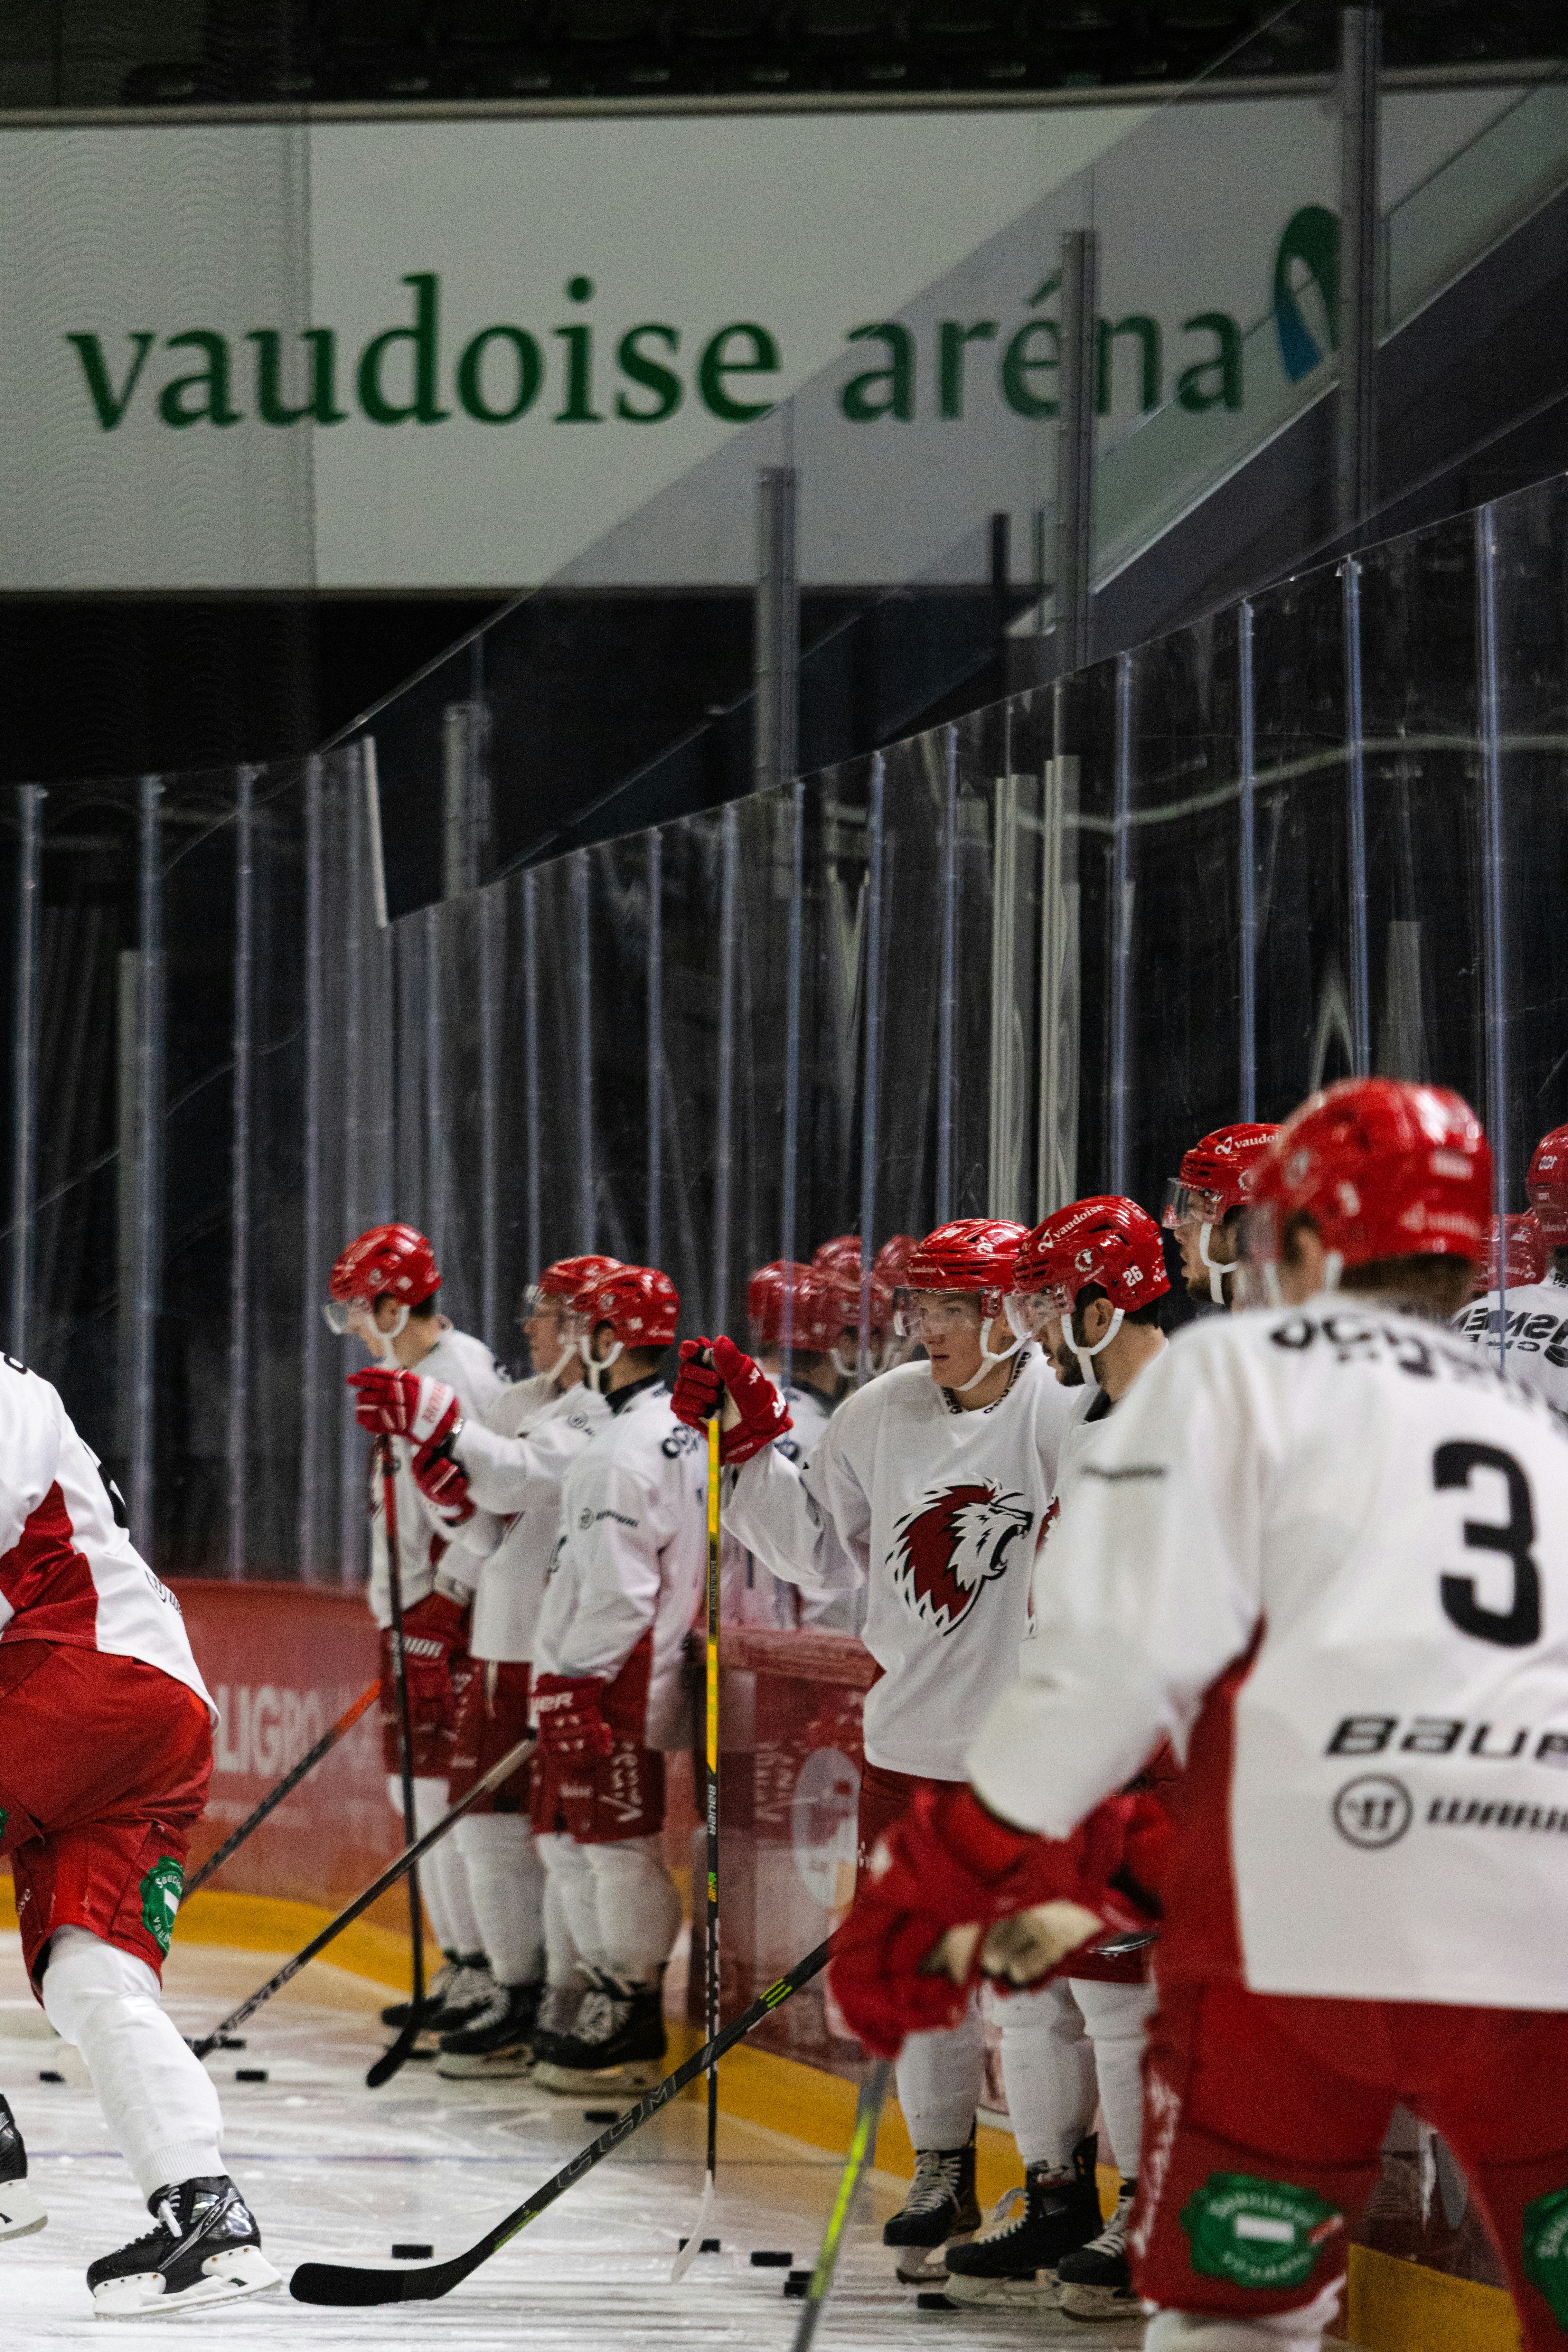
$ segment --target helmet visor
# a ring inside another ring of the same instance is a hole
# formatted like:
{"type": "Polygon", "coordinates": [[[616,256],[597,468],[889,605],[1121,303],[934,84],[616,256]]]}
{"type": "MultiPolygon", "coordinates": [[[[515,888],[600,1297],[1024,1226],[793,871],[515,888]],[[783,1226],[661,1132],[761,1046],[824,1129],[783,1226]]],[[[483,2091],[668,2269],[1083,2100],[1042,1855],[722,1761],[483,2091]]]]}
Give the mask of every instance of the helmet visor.
{"type": "Polygon", "coordinates": [[[341,1299],[331,1298],[323,1304],[321,1311],[328,1328],[335,1336],[342,1337],[366,1327],[370,1323],[372,1310],[368,1301],[362,1299],[341,1299]]]}
{"type": "Polygon", "coordinates": [[[1220,1222],[1226,1213],[1224,1196],[1215,1190],[1184,1184],[1178,1178],[1168,1181],[1161,1223],[1166,1230],[1174,1231],[1185,1224],[1220,1222]]]}
{"type": "Polygon", "coordinates": [[[896,1293],[895,1328],[900,1336],[925,1342],[954,1332],[967,1325],[977,1328],[982,1319],[981,1294],[959,1291],[920,1291],[904,1288],[896,1293]]]}
{"type": "Polygon", "coordinates": [[[1070,1315],[1072,1306],[1064,1286],[1058,1285],[1040,1289],[1009,1294],[1004,1302],[1004,1310],[1010,1328],[1017,1338],[1024,1340],[1045,1338],[1070,1315]]]}

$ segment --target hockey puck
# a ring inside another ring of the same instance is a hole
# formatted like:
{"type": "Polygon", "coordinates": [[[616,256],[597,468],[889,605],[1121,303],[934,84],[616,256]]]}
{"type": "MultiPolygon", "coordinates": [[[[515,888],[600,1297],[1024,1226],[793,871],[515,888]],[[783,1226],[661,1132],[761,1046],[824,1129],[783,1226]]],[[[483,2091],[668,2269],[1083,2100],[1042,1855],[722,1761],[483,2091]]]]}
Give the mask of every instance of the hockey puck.
{"type": "Polygon", "coordinates": [[[595,2125],[608,2125],[619,2120],[621,2111],[614,2109],[584,2110],[584,2122],[595,2125]]]}
{"type": "Polygon", "coordinates": [[[753,2250],[749,2257],[752,2267],[789,2269],[793,2263],[793,2253],[785,2251],[768,2251],[753,2250]]]}
{"type": "Polygon", "coordinates": [[[236,2082],[240,2083],[266,2083],[268,2079],[267,2070],[256,2068],[241,2068],[236,2070],[236,2082]]]}
{"type": "Polygon", "coordinates": [[[393,2260],[426,2260],[433,2258],[434,2252],[433,2243],[412,2242],[398,2242],[392,2245],[392,2256],[393,2260]]]}
{"type": "Polygon", "coordinates": [[[226,2035],[220,2035],[216,2046],[222,2049],[238,2051],[247,2048],[246,2037],[237,2037],[226,2035]]]}
{"type": "Polygon", "coordinates": [[[918,2310],[949,2312],[961,2308],[954,2300],[943,2293],[935,2291],[925,2291],[917,2294],[916,2306],[918,2310]]]}
{"type": "Polygon", "coordinates": [[[803,2299],[806,2296],[814,2273],[810,2270],[792,2269],[784,2283],[784,2294],[786,2299],[803,2299]]]}
{"type": "Polygon", "coordinates": [[[59,2084],[64,2083],[64,2077],[59,2072],[51,2069],[40,2070],[38,2078],[40,2083],[59,2084]]]}

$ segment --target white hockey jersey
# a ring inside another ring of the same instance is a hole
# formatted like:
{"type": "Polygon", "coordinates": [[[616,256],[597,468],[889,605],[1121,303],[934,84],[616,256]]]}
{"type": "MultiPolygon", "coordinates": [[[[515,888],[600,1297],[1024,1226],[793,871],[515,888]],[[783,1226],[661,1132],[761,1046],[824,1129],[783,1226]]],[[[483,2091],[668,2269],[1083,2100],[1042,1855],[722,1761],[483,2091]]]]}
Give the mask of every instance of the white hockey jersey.
{"type": "Polygon", "coordinates": [[[6,1356],[0,1366],[0,1643],[36,1642],[92,1650],[144,1662],[187,1686],[217,1716],[190,1650],[179,1601],[147,1566],[131,1542],[121,1497],[71,1422],[55,1388],[6,1356]]]}
{"type": "Polygon", "coordinates": [[[1032,1345],[1025,1351],[1007,1394],[985,1410],[961,1411],[936,1384],[923,1361],[898,1367],[873,1381],[838,1406],[804,1472],[770,1447],[735,1472],[724,1506],[725,1525],[776,1574],[812,1594],[867,1589],[864,1641],[884,1673],[864,1701],[865,1755],[879,1767],[938,1779],[963,1779],[968,1748],[994,1700],[1016,1675],[1018,1646],[1026,1632],[1033,1558],[1057,1479],[1058,1446],[1072,1401],[1032,1345]]]}
{"type": "MultiPolygon", "coordinates": [[[[412,1475],[412,1444],[405,1438],[393,1439],[398,1471],[395,1481],[403,1607],[409,1609],[432,1591],[437,1568],[450,1541],[451,1530],[428,1510],[412,1475]]],[[[414,1368],[419,1375],[446,1383],[457,1391],[463,1415],[478,1418],[500,1392],[504,1383],[489,1349],[479,1339],[454,1328],[446,1328],[435,1347],[414,1368]]],[[[367,1599],[375,1622],[384,1628],[390,1623],[384,1497],[378,1447],[373,1443],[370,1449],[369,1490],[371,1529],[371,1567],[367,1599]]]]}
{"type": "Polygon", "coordinates": [[[707,1560],[706,1441],[675,1419],[668,1388],[655,1377],[610,1396],[608,1420],[595,1429],[566,1471],[563,1485],[560,1530],[534,1633],[534,1673],[600,1677],[611,1685],[605,1701],[605,1715],[621,1735],[654,1749],[681,1747],[689,1729],[684,1669],[685,1644],[701,1600],[707,1560]]]}
{"type": "Polygon", "coordinates": [[[508,1385],[478,1419],[462,1422],[452,1452],[468,1474],[471,1497],[480,1507],[456,1533],[452,1548],[441,1560],[445,1573],[475,1588],[468,1646],[475,1658],[522,1663],[531,1657],[533,1633],[560,1524],[562,1483],[567,1468],[610,1412],[606,1399],[583,1383],[559,1391],[546,1374],[508,1385]]]}
{"type": "MultiPolygon", "coordinates": [[[[1552,1270],[1540,1283],[1509,1286],[1506,1295],[1506,1333],[1504,1341],[1508,1369],[1524,1384],[1568,1414],[1568,1278],[1552,1270]]],[[[1497,1359],[1499,1331],[1504,1312],[1500,1293],[1494,1290],[1473,1301],[1455,1318],[1455,1328],[1497,1359]]]]}
{"type": "MultiPolygon", "coordinates": [[[[803,1623],[832,1629],[855,1630],[858,1622],[856,1596],[852,1593],[808,1594],[780,1580],[745,1546],[726,1531],[721,1544],[721,1621],[724,1625],[757,1626],[772,1630],[792,1630],[803,1623]]],[[[805,1466],[830,1420],[832,1408],[818,1390],[792,1384],[781,1391],[792,1418],[792,1430],[773,1442],[786,1459],[805,1466]]]]}
{"type": "Polygon", "coordinates": [[[1568,1435],[1546,1407],[1448,1328],[1328,1293],[1300,1307],[1213,1318],[1150,1366],[1096,1440],[1037,1588],[1039,1638],[970,1752],[976,1790],[1005,1817],[1061,1837],[1169,1737],[1187,1768],[1173,1796],[1177,1835],[1159,1958],[1162,1981],[1230,1975],[1266,1993],[1568,2008],[1568,1435]]]}

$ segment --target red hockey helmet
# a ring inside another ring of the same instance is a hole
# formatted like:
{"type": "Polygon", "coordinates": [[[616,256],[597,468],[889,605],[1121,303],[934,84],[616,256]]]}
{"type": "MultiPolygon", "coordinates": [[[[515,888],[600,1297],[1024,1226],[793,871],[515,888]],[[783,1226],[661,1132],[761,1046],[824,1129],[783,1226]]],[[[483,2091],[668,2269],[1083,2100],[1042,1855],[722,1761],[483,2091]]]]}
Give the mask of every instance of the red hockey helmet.
{"type": "MultiPolygon", "coordinates": [[[[1532,1210],[1505,1216],[1501,1220],[1506,1256],[1506,1285],[1510,1289],[1536,1284],[1543,1279],[1548,1266],[1548,1249],[1532,1210]]],[[[1494,1218],[1489,1227],[1485,1266],[1477,1273],[1474,1296],[1500,1288],[1499,1242],[1499,1221],[1494,1218]]]]}
{"type": "Polygon", "coordinates": [[[582,1254],[552,1262],[523,1293],[522,1312],[524,1320],[535,1315],[547,1301],[560,1307],[570,1307],[576,1304],[580,1293],[622,1265],[616,1257],[595,1254],[582,1254]]]}
{"type": "Polygon", "coordinates": [[[1014,1280],[1016,1291],[1040,1297],[1057,1315],[1072,1313],[1081,1291],[1091,1285],[1102,1286],[1113,1307],[1138,1308],[1166,1294],[1170,1286],[1158,1225],[1138,1203],[1122,1196],[1089,1196],[1055,1213],[1028,1233],[1017,1254],[1014,1280]]]}
{"type": "Polygon", "coordinates": [[[891,1291],[906,1285],[908,1264],[919,1244],[915,1237],[908,1234],[895,1234],[888,1239],[877,1252],[873,1264],[873,1276],[885,1283],[891,1291]]]}
{"type": "Polygon", "coordinates": [[[331,1327],[341,1334],[348,1329],[355,1313],[372,1314],[378,1299],[391,1295],[405,1311],[430,1297],[440,1287],[441,1278],[428,1240],[410,1225],[393,1223],[371,1227],[348,1245],[335,1262],[330,1278],[326,1317],[331,1327]]]}
{"type": "Polygon", "coordinates": [[[792,1349],[825,1353],[837,1344],[841,1326],[834,1290],[811,1267],[797,1262],[774,1261],[754,1272],[747,1286],[747,1308],[753,1347],[774,1348],[784,1345],[787,1301],[792,1349]]]}
{"type": "Polygon", "coordinates": [[[1206,1223],[1216,1223],[1230,1210],[1245,1203],[1259,1159],[1279,1130],[1276,1124],[1249,1122],[1232,1125],[1212,1131],[1184,1154],[1177,1176],[1168,1182],[1162,1223],[1169,1229],[1195,1217],[1206,1223]]]}
{"type": "Polygon", "coordinates": [[[973,1218],[952,1221],[933,1230],[916,1244],[906,1264],[902,1286],[910,1291],[972,1291],[981,1295],[983,1313],[993,1316],[1000,1311],[1002,1298],[1014,1288],[1014,1265],[1027,1229],[1014,1221],[973,1218]]]}
{"type": "Polygon", "coordinates": [[[1568,1244],[1568,1125],[1550,1130],[1537,1143],[1527,1171],[1526,1192],[1544,1244],[1552,1247],[1568,1244]]]}
{"type": "Polygon", "coordinates": [[[819,1245],[814,1252],[811,1262],[811,1270],[820,1276],[834,1276],[848,1267],[855,1280],[858,1282],[861,1255],[861,1237],[857,1234],[837,1236],[819,1245]]]}
{"type": "Polygon", "coordinates": [[[587,1283],[576,1294],[574,1302],[592,1329],[607,1321],[620,1347],[651,1349],[667,1347],[676,1337],[679,1312],[679,1297],[670,1277],[657,1269],[622,1264],[598,1280],[587,1283]]]}
{"type": "Polygon", "coordinates": [[[1485,1134],[1470,1107],[1453,1089],[1375,1077],[1342,1080],[1310,1098],[1286,1120],[1255,1172],[1249,1201],[1260,1213],[1249,1229],[1248,1254],[1277,1264],[1284,1225],[1296,1213],[1310,1214],[1326,1248],[1343,1266],[1413,1255],[1445,1255],[1484,1260],[1491,1215],[1492,1158],[1485,1134]]]}

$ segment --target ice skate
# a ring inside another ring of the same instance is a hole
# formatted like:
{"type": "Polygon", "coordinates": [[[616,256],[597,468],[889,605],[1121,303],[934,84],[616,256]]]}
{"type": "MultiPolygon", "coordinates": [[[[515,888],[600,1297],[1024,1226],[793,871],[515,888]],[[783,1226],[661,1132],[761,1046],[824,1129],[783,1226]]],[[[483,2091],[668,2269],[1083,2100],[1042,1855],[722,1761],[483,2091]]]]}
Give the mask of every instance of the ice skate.
{"type": "MultiPolygon", "coordinates": [[[[458,1979],[464,1972],[464,1964],[458,1954],[444,1952],[442,1964],[429,1982],[421,2009],[421,2030],[430,2031],[445,2007],[458,1979]]],[[[380,2012],[382,2024],[400,2032],[409,2022],[414,2013],[414,2002],[408,2000],[384,2006],[380,2012]]]]}
{"type": "Polygon", "coordinates": [[[98,2317],[126,2320],[174,2317],[270,2292],[282,2286],[282,2278],[262,2254],[258,2228],[236,2185],[226,2175],[190,2179],[159,2191],[148,2203],[158,2226],[116,2252],[91,2263],[86,2275],[98,2317]]]}
{"type": "Polygon", "coordinates": [[[905,2284],[940,2284],[949,2276],[943,2252],[949,2242],[971,2237],[980,2225],[981,2216],[975,2191],[975,2138],[973,2126],[967,2143],[954,2149],[917,2149],[915,2177],[906,2203],[884,2225],[883,2242],[896,2249],[896,2275],[905,2284]]]}
{"type": "Polygon", "coordinates": [[[535,1982],[512,1986],[498,1986],[490,2002],[465,2025],[441,2036],[436,2073],[447,2079],[510,2079],[528,2074],[534,2063],[532,2033],[541,2001],[542,1986],[535,1982]]]}
{"type": "Polygon", "coordinates": [[[0,2095],[0,2241],[28,2234],[42,2229],[47,2221],[47,2211],[26,2181],[27,2161],[23,2139],[7,2101],[0,2095]]]}
{"type": "Polygon", "coordinates": [[[1095,2176],[1097,2139],[1089,2134],[1075,2148],[1070,2167],[1062,2170],[1037,2164],[1028,2167],[1019,2211],[950,2254],[948,2293],[954,2301],[968,2305],[1005,2305],[1041,2310],[1057,2306],[1057,2265],[1068,2252],[1085,2245],[1099,2230],[1100,2216],[1095,2176]]]}
{"type": "Polygon", "coordinates": [[[584,1997],[571,2032],[552,2041],[552,2056],[535,2066],[532,2079],[541,2087],[558,2093],[646,2092],[659,2081],[668,2046],[658,1986],[627,1986],[608,1976],[597,1978],[584,1997]]]}
{"type": "Polygon", "coordinates": [[[1123,2180],[1113,2214],[1098,2235],[1080,2247],[1062,2256],[1058,2267],[1058,2302],[1064,2315],[1082,2321],[1103,2321],[1122,2318],[1140,2320],[1144,2316],[1142,2302],[1132,2288],[1126,2243],[1136,2183],[1123,2180]]]}

